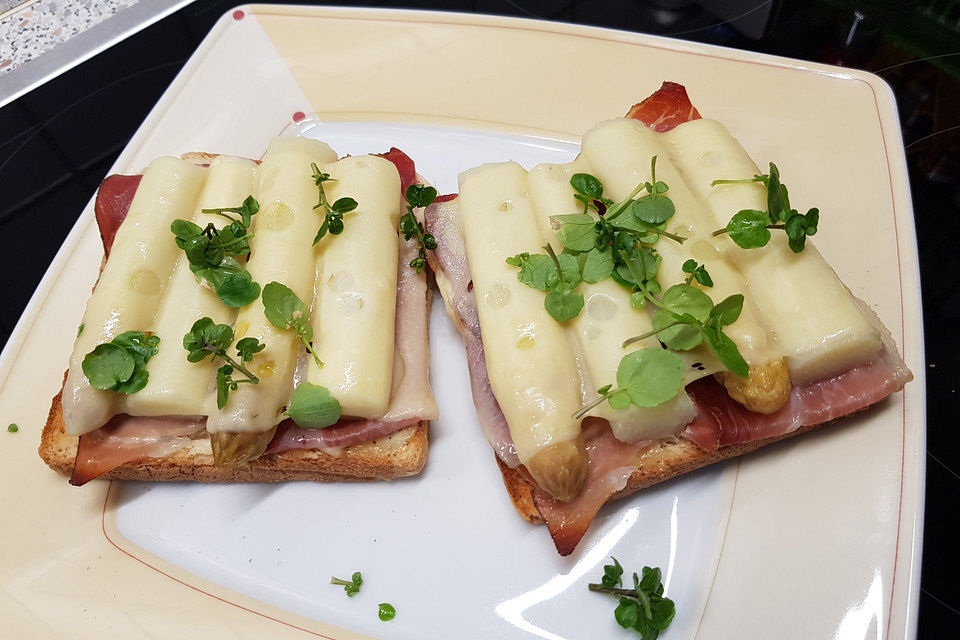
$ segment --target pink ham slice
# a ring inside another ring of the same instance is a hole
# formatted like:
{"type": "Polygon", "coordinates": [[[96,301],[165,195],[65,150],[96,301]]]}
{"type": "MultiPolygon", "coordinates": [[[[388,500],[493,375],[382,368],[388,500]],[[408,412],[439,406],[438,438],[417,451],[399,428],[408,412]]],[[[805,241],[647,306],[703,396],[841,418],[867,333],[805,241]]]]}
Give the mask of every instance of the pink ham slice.
{"type": "MultiPolygon", "coordinates": [[[[296,449],[342,447],[383,437],[424,420],[436,419],[436,409],[424,412],[422,407],[435,405],[429,386],[428,368],[427,307],[429,292],[426,278],[408,265],[418,250],[415,241],[401,241],[398,282],[396,329],[395,341],[398,347],[400,383],[392,394],[390,408],[383,420],[346,419],[336,425],[320,430],[301,429],[288,420],[282,423],[266,452],[274,453],[296,449]]],[[[197,435],[196,430],[203,431],[203,424],[188,420],[193,426],[190,434],[183,434],[185,419],[177,416],[137,417],[124,415],[116,417],[103,427],[80,437],[72,483],[79,485],[108,472],[117,466],[136,460],[164,454],[163,446],[185,435],[197,435]]],[[[107,256],[120,224],[125,218],[142,176],[113,175],[103,181],[95,202],[95,212],[107,256]]],[[[397,148],[381,155],[397,166],[404,189],[416,179],[414,161],[397,148]]]]}
{"type": "Polygon", "coordinates": [[[487,371],[477,305],[463,239],[456,224],[457,206],[455,198],[444,197],[443,201],[432,204],[424,212],[424,227],[437,239],[437,248],[433,253],[438,286],[441,290],[449,314],[464,338],[472,393],[479,420],[485,436],[499,458],[512,469],[520,464],[506,419],[492,390],[487,371]]]}

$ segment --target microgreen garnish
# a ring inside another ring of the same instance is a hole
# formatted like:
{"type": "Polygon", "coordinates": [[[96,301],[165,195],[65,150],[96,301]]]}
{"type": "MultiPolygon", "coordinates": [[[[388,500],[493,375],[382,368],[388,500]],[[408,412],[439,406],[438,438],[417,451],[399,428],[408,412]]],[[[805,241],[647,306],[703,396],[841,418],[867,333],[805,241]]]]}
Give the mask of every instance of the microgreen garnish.
{"type": "Polygon", "coordinates": [[[787,187],[780,182],[779,172],[775,164],[771,162],[769,174],[755,175],[752,179],[729,180],[714,180],[710,186],[737,184],[763,183],[767,190],[767,212],[749,209],[740,211],[731,218],[726,227],[713,232],[713,237],[727,233],[737,245],[746,249],[758,248],[766,245],[771,237],[770,230],[783,230],[787,234],[789,247],[795,253],[799,253],[804,249],[806,238],[816,234],[819,221],[819,210],[811,207],[805,215],[790,207],[787,187]]]}
{"type": "Polygon", "coordinates": [[[579,419],[606,399],[614,409],[622,409],[632,404],[639,407],[652,407],[657,406],[675,397],[682,387],[684,365],[679,355],[671,351],[659,348],[645,348],[626,354],[619,363],[616,375],[617,387],[608,384],[598,390],[599,397],[582,408],[573,415],[574,419],[579,419]]]}
{"type": "Polygon", "coordinates": [[[698,263],[692,259],[687,259],[682,266],[682,272],[689,274],[684,283],[689,285],[694,280],[706,287],[712,287],[713,283],[712,279],[706,269],[704,265],[698,263]]]}
{"type": "Polygon", "coordinates": [[[85,324],[81,323],[78,328],[77,335],[78,338],[83,332],[85,327],[85,324]]]}
{"type": "Polygon", "coordinates": [[[417,237],[419,248],[418,256],[409,262],[409,266],[415,268],[418,274],[422,273],[426,262],[426,251],[436,249],[437,243],[433,235],[425,232],[423,224],[417,220],[414,212],[414,208],[425,207],[431,204],[437,196],[437,192],[435,188],[419,184],[412,184],[407,188],[405,196],[407,203],[407,213],[400,218],[400,229],[406,240],[417,237]]]}
{"type": "Polygon", "coordinates": [[[582,308],[584,301],[583,296],[575,291],[581,281],[596,282],[598,277],[605,269],[603,256],[596,256],[591,260],[589,253],[583,255],[582,264],[576,255],[565,254],[557,255],[549,244],[544,247],[546,254],[536,254],[522,253],[506,259],[506,264],[519,267],[518,280],[527,285],[546,292],[544,307],[557,322],[564,322],[577,316],[582,308]]]}
{"type": "Polygon", "coordinates": [[[341,406],[327,388],[307,382],[302,382],[293,392],[290,404],[286,413],[299,427],[310,429],[321,429],[337,423],[341,416],[341,406]]]}
{"type": "Polygon", "coordinates": [[[249,304],[260,295],[260,285],[252,280],[252,275],[235,259],[250,252],[249,240],[254,236],[248,231],[253,217],[259,210],[259,203],[249,195],[239,207],[203,209],[204,213],[219,214],[231,221],[220,230],[212,222],[203,228],[192,222],[181,219],[175,220],[170,227],[176,238],[176,245],[185,251],[191,271],[199,278],[208,282],[222,301],[229,307],[241,307],[249,304]],[[239,213],[240,219],[230,216],[228,212],[239,213]]]}
{"type": "Polygon", "coordinates": [[[81,367],[83,372],[93,387],[103,390],[110,390],[126,394],[135,393],[146,386],[149,376],[145,364],[158,352],[159,336],[139,331],[127,331],[117,336],[107,343],[100,344],[84,357],[81,367]]]}
{"type": "Polygon", "coordinates": [[[248,230],[252,222],[252,216],[258,213],[259,209],[259,202],[250,194],[239,207],[210,208],[201,209],[202,213],[220,215],[234,222],[238,220],[232,216],[226,214],[231,213],[236,213],[240,215],[240,223],[248,230]]]}
{"type": "Polygon", "coordinates": [[[264,313],[268,321],[275,327],[285,330],[293,330],[297,337],[312,355],[318,366],[322,367],[323,363],[314,349],[312,342],[313,336],[313,330],[309,322],[309,309],[291,289],[276,281],[267,284],[263,289],[262,300],[264,307],[264,313]]]}
{"type": "Polygon", "coordinates": [[[660,568],[643,567],[640,577],[633,572],[633,589],[620,588],[623,569],[614,557],[614,565],[605,565],[601,583],[590,583],[587,588],[591,591],[619,596],[619,602],[614,612],[617,623],[625,629],[633,629],[641,634],[642,640],[656,640],[660,632],[666,629],[674,619],[676,612],[675,604],[672,600],[663,596],[662,574],[660,568]]]}
{"type": "Polygon", "coordinates": [[[335,577],[331,577],[330,584],[334,585],[343,586],[348,597],[352,597],[359,592],[363,581],[361,574],[359,571],[352,573],[352,579],[349,581],[343,580],[335,577]]]}
{"type": "Polygon", "coordinates": [[[19,431],[19,426],[15,423],[10,423],[7,428],[8,433],[15,433],[19,431]]]}
{"type": "Polygon", "coordinates": [[[319,195],[318,203],[312,209],[322,209],[325,218],[312,242],[315,246],[328,232],[332,235],[339,235],[344,230],[343,215],[356,209],[358,204],[353,198],[347,197],[338,198],[332,205],[328,201],[323,187],[324,182],[336,181],[329,174],[321,171],[316,163],[311,162],[312,177],[318,189],[319,195]]]}
{"type": "Polygon", "coordinates": [[[381,621],[389,621],[395,618],[396,614],[396,610],[394,606],[388,603],[380,603],[379,605],[378,616],[381,621]]]}
{"type": "Polygon", "coordinates": [[[230,392],[237,389],[240,384],[257,384],[260,379],[247,369],[244,363],[251,362],[255,354],[263,350],[266,346],[254,337],[241,338],[235,345],[238,360],[230,356],[227,352],[234,340],[234,330],[227,324],[215,324],[210,317],[203,317],[193,324],[190,331],[183,338],[183,346],[188,351],[187,360],[193,363],[200,362],[209,356],[213,360],[220,358],[227,363],[219,368],[216,375],[217,389],[217,407],[223,409],[226,405],[230,392]],[[245,377],[239,380],[232,377],[236,371],[245,377]]]}

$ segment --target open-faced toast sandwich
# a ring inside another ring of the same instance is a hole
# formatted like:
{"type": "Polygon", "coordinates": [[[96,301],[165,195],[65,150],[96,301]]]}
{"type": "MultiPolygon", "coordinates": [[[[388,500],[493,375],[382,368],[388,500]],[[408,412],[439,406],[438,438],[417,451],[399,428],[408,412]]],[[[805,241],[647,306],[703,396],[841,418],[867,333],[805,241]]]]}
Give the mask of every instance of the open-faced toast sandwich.
{"type": "Polygon", "coordinates": [[[424,223],[439,245],[429,256],[448,312],[464,336],[476,409],[517,511],[530,522],[546,522],[560,554],[570,554],[603,503],[704,466],[816,428],[870,406],[901,389],[912,377],[879,318],[848,290],[809,240],[817,231],[819,212],[793,210],[775,164],[763,173],[720,122],[702,119],[681,85],[666,83],[622,118],[602,122],[583,136],[581,153],[573,163],[538,166],[528,172],[514,162],[484,165],[460,174],[458,195],[442,197],[424,211],[424,223]]]}
{"type": "Polygon", "coordinates": [[[40,457],[78,486],[96,477],[144,480],[250,481],[387,479],[419,473],[426,460],[428,421],[437,417],[437,407],[429,386],[427,324],[430,294],[417,239],[397,232],[402,218],[413,219],[411,203],[428,202],[434,190],[416,185],[413,162],[400,151],[342,158],[323,142],[298,137],[272,139],[262,161],[200,153],[155,159],[140,175],[113,175],[102,183],[95,204],[105,255],[100,276],[86,308],[62,391],[54,398],[40,446],[40,457]]]}

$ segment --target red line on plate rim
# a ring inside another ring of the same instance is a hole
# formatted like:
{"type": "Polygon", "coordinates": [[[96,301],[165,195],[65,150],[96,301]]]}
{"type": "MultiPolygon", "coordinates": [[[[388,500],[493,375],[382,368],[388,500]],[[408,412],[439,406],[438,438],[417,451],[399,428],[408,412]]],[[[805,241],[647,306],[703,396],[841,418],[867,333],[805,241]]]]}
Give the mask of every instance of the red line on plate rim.
{"type": "Polygon", "coordinates": [[[104,536],[111,545],[124,554],[147,567],[176,582],[193,590],[245,611],[292,628],[326,640],[337,640],[337,639],[296,625],[255,610],[209,592],[176,577],[153,565],[118,545],[108,534],[105,523],[105,518],[111,490],[115,481],[110,480],[106,493],[101,515],[101,530],[104,536]]]}
{"type": "MultiPolygon", "coordinates": [[[[677,50],[668,46],[626,41],[621,39],[595,35],[560,32],[564,35],[659,50],[738,63],[798,71],[860,82],[868,86],[873,96],[883,144],[894,221],[895,241],[898,259],[898,272],[900,299],[901,333],[900,345],[906,360],[902,271],[896,204],[894,193],[889,155],[876,91],[872,83],[855,76],[833,76],[826,72],[804,67],[779,64],[690,51],[677,50]]],[[[116,544],[107,534],[105,526],[105,515],[107,502],[105,498],[102,516],[102,531],[107,540],[118,550],[146,566],[191,589],[251,613],[307,633],[330,640],[335,639],[267,615],[203,590],[169,574],[139,558],[116,544]]],[[[901,468],[899,493],[897,529],[886,634],[889,635],[892,615],[900,541],[903,506],[903,491],[905,467],[906,405],[902,402],[901,468]]],[[[558,35],[556,30],[514,25],[476,24],[452,21],[430,20],[430,24],[516,30],[558,35]]],[[[339,16],[321,16],[325,19],[342,20],[358,20],[382,22],[419,23],[423,20],[395,17],[339,16]]],[[[261,15],[315,17],[315,14],[273,13],[267,10],[255,12],[261,15]]],[[[108,497],[113,483],[112,479],[107,492],[108,497]]]]}

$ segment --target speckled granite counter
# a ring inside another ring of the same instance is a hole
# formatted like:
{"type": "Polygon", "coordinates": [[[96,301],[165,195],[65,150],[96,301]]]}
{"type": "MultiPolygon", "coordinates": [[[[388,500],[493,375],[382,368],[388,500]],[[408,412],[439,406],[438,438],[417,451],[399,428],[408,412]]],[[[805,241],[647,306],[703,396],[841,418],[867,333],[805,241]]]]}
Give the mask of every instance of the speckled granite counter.
{"type": "Polygon", "coordinates": [[[138,2],[138,0],[40,0],[23,7],[0,20],[0,73],[5,73],[42,54],[109,18],[118,12],[138,2]]]}

